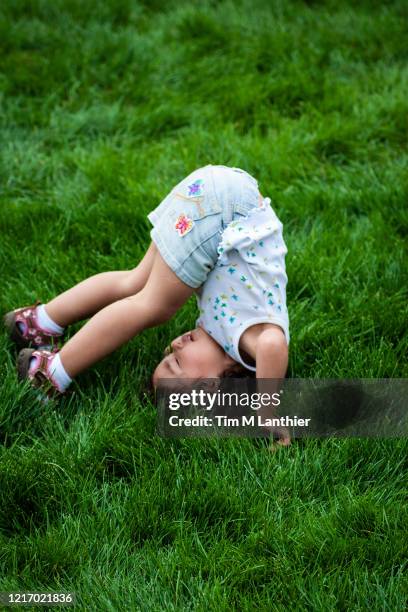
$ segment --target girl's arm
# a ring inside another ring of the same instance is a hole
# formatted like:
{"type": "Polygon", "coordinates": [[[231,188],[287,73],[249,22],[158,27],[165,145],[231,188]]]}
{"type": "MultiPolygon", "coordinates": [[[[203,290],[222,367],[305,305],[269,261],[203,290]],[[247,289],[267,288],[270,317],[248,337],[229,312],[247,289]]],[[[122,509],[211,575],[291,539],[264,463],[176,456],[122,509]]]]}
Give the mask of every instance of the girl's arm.
{"type": "MultiPolygon", "coordinates": [[[[266,392],[270,395],[279,392],[281,385],[280,381],[285,378],[288,365],[288,347],[285,336],[282,329],[278,327],[269,328],[262,332],[258,339],[256,347],[256,373],[258,393],[266,392]],[[262,379],[268,379],[264,383],[262,379]]],[[[275,433],[279,436],[278,444],[285,446],[290,445],[290,434],[286,427],[274,427],[270,429],[271,433],[275,433]]],[[[268,418],[273,418],[275,415],[275,410],[272,405],[261,408],[258,413],[268,418]]],[[[270,450],[274,450],[273,446],[270,450]]]]}
{"type": "Polygon", "coordinates": [[[256,378],[280,379],[285,378],[288,365],[288,347],[283,330],[277,327],[265,329],[259,336],[256,347],[256,378]]]}

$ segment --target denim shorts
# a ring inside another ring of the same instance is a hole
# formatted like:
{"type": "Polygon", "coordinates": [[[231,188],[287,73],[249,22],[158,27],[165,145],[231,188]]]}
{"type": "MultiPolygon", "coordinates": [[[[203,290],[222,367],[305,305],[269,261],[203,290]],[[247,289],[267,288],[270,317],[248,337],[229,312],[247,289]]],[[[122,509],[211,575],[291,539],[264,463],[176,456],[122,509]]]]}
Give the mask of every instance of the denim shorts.
{"type": "Polygon", "coordinates": [[[183,282],[193,288],[199,288],[205,281],[209,273],[214,267],[218,258],[217,248],[220,242],[223,230],[234,219],[248,214],[249,210],[261,204],[263,198],[259,192],[258,181],[242,169],[210,164],[194,171],[176,185],[158,206],[146,216],[153,226],[150,235],[166,263],[183,282]]]}

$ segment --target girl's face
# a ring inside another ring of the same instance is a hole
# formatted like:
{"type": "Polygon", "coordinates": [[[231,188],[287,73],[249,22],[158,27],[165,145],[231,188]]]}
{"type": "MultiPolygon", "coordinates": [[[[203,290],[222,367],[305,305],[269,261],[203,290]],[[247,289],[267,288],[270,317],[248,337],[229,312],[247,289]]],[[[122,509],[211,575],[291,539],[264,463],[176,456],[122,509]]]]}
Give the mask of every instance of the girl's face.
{"type": "Polygon", "coordinates": [[[227,367],[236,363],[206,331],[201,326],[176,338],[164,351],[164,357],[155,370],[152,376],[153,387],[157,386],[158,379],[163,378],[175,378],[179,379],[188,378],[218,378],[227,367]]]}

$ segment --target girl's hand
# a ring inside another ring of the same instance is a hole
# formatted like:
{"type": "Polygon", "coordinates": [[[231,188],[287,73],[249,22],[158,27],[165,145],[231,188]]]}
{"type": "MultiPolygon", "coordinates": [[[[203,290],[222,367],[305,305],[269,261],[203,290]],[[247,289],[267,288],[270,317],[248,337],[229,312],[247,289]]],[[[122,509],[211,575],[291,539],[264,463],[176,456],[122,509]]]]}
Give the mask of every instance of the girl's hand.
{"type": "Polygon", "coordinates": [[[278,438],[277,441],[273,440],[268,448],[269,452],[274,452],[281,446],[289,446],[291,443],[291,439],[290,434],[288,428],[284,427],[275,427],[270,429],[271,437],[278,438]]]}

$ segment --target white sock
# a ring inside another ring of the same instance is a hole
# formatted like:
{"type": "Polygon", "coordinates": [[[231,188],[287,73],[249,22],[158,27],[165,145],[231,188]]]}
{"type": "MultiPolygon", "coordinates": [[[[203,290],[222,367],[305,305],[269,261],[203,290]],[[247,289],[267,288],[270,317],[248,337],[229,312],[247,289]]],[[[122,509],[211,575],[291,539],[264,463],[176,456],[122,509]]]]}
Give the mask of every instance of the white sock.
{"type": "Polygon", "coordinates": [[[36,309],[37,319],[40,326],[44,331],[49,331],[53,333],[63,333],[64,328],[59,325],[52,320],[49,316],[45,309],[44,304],[39,304],[36,309]]]}
{"type": "Polygon", "coordinates": [[[52,362],[50,369],[50,373],[62,391],[64,391],[69,386],[72,381],[71,377],[67,373],[61,361],[59,353],[57,353],[52,362]]]}
{"type": "MultiPolygon", "coordinates": [[[[71,377],[67,373],[61,361],[59,353],[57,353],[53,359],[50,368],[50,373],[53,379],[56,383],[61,391],[63,393],[72,381],[71,377]]],[[[36,357],[31,357],[29,369],[33,367],[36,357]]]]}
{"type": "MultiPolygon", "coordinates": [[[[67,373],[61,361],[59,353],[57,353],[53,359],[50,368],[50,373],[54,381],[55,381],[62,392],[67,388],[72,381],[71,377],[67,373]]],[[[31,357],[30,362],[29,369],[33,367],[36,357],[31,357]]]]}

